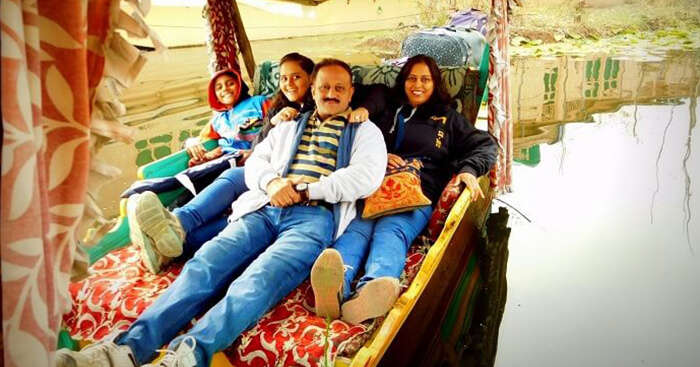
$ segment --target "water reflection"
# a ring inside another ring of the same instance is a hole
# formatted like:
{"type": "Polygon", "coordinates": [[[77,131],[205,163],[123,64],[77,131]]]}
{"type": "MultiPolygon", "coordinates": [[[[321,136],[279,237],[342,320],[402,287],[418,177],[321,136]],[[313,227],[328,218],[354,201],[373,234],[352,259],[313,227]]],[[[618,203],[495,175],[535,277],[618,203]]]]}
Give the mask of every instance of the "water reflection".
{"type": "Polygon", "coordinates": [[[650,210],[650,221],[652,225],[654,222],[654,206],[657,193],[658,195],[660,183],[659,185],[660,178],[659,175],[660,162],[666,141],[667,134],[673,120],[675,105],[671,109],[668,122],[667,122],[663,132],[661,143],[656,160],[656,177],[655,175],[656,182],[656,186],[654,191],[652,195],[650,210]]]}
{"type": "MultiPolygon", "coordinates": [[[[562,143],[561,172],[566,158],[566,145],[562,140],[567,122],[591,121],[595,113],[618,110],[622,106],[630,104],[634,106],[631,134],[638,139],[639,106],[653,104],[678,104],[679,96],[697,96],[698,76],[698,52],[674,52],[666,58],[649,61],[630,60],[623,57],[607,56],[584,58],[561,57],[549,59],[515,59],[512,85],[518,85],[513,93],[514,105],[513,117],[516,122],[514,128],[514,155],[516,161],[531,166],[536,166],[540,159],[540,144],[562,143]]],[[[687,199],[683,206],[684,220],[688,228],[692,213],[689,203],[691,182],[687,164],[691,154],[692,131],[695,126],[695,115],[691,112],[688,130],[687,151],[683,159],[683,172],[686,178],[687,199]]],[[[652,224],[654,206],[658,189],[658,169],[666,138],[673,116],[673,107],[670,113],[656,161],[657,167],[657,187],[652,195],[650,208],[652,224]]],[[[690,110],[694,109],[697,100],[691,97],[690,110]]]]}
{"type": "MultiPolygon", "coordinates": [[[[694,251],[690,241],[690,224],[692,219],[692,215],[690,203],[691,193],[691,182],[688,164],[691,156],[692,134],[697,122],[697,115],[694,113],[697,108],[697,104],[698,86],[700,85],[700,81],[696,81],[696,84],[694,97],[691,98],[689,106],[690,108],[690,117],[688,131],[688,136],[686,142],[686,150],[682,160],[683,164],[683,169],[685,177],[685,195],[686,199],[683,208],[685,223],[685,227],[687,238],[691,251],[694,251]]],[[[699,70],[697,63],[696,65],[696,70],[699,70]]]]}
{"type": "Polygon", "coordinates": [[[697,139],[692,140],[698,113],[698,52],[670,54],[666,60],[638,61],[612,57],[579,59],[517,60],[514,81],[515,152],[513,192],[499,198],[521,211],[526,219],[511,211],[511,232],[508,272],[509,292],[499,340],[497,366],[700,366],[697,341],[700,337],[700,292],[700,260],[695,254],[700,244],[699,208],[700,168],[697,139]]]}

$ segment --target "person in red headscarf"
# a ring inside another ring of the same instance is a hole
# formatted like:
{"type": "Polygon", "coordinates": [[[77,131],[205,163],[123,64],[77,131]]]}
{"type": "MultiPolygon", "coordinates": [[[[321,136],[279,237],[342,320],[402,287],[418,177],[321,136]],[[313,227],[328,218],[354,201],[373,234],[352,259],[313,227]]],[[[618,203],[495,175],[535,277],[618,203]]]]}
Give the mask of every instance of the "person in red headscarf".
{"type": "Polygon", "coordinates": [[[221,155],[231,153],[240,155],[244,159],[249,153],[253,141],[261,131],[262,120],[266,115],[271,102],[264,96],[249,96],[247,86],[242,81],[239,73],[234,70],[229,69],[217,72],[210,81],[208,91],[208,101],[214,113],[212,119],[202,130],[196,143],[188,145],[187,150],[191,158],[190,166],[205,162],[221,155]],[[218,147],[208,153],[201,143],[208,139],[217,139],[219,143],[218,147]]]}

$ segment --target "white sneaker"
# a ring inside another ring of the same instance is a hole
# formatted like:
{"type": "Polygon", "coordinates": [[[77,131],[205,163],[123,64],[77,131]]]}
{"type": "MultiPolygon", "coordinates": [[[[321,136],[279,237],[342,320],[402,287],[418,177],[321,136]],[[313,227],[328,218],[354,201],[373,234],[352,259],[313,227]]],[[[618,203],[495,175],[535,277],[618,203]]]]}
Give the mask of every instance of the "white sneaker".
{"type": "Polygon", "coordinates": [[[325,249],[314,263],[310,275],[311,283],[315,299],[316,314],[325,318],[338,319],[340,315],[340,304],[342,300],[342,296],[344,277],[344,269],[342,257],[338,251],[334,249],[325,249]]]}
{"type": "Polygon", "coordinates": [[[367,282],[363,287],[358,290],[356,296],[342,305],[342,320],[354,324],[358,324],[368,319],[375,318],[383,315],[391,309],[399,296],[400,290],[399,280],[392,277],[381,277],[367,282]]]}
{"type": "Polygon", "coordinates": [[[184,338],[175,351],[169,350],[164,350],[166,354],[161,360],[156,363],[143,365],[142,367],[196,367],[197,364],[194,352],[196,344],[196,341],[191,335],[184,338]],[[187,345],[189,341],[191,345],[187,345]]]}
{"type": "Polygon", "coordinates": [[[129,227],[129,236],[132,243],[140,248],[140,256],[143,263],[150,272],[154,274],[158,274],[163,266],[169,262],[170,258],[163,256],[155,247],[151,238],[144,233],[136,220],[138,204],[141,194],[133,194],[128,198],[126,208],[129,227]]]}
{"type": "Polygon", "coordinates": [[[136,221],[142,231],[152,239],[156,247],[161,254],[167,257],[177,257],[183,252],[184,232],[177,218],[164,207],[155,193],[146,190],[137,198],[137,202],[135,210],[136,216],[136,221]]]}
{"type": "Polygon", "coordinates": [[[130,348],[125,345],[116,345],[113,341],[115,337],[109,337],[100,341],[87,346],[80,351],[73,351],[65,348],[57,351],[55,357],[56,363],[56,367],[137,367],[136,361],[130,348]]]}

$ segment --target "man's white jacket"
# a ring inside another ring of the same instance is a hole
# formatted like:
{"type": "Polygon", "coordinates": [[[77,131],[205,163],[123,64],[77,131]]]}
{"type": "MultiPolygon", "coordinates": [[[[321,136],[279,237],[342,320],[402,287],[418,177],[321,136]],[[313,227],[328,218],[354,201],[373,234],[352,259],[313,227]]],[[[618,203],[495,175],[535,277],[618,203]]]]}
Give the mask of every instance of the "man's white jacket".
{"type": "MultiPolygon", "coordinates": [[[[383,179],[387,163],[387,151],[380,129],[369,120],[357,126],[356,134],[351,149],[349,163],[346,167],[337,169],[328,176],[321,177],[319,181],[309,185],[309,195],[311,200],[323,200],[333,204],[340,203],[340,218],[336,218],[336,238],[342,234],[349,223],[356,215],[355,201],[370,195],[379,187],[383,179]]],[[[245,182],[249,190],[241,195],[232,205],[233,211],[228,221],[233,221],[268,204],[270,200],[266,192],[267,185],[273,179],[282,176],[284,170],[290,163],[297,150],[295,138],[301,121],[290,121],[281,123],[271,130],[266,138],[257,145],[245,165],[245,182]]]]}

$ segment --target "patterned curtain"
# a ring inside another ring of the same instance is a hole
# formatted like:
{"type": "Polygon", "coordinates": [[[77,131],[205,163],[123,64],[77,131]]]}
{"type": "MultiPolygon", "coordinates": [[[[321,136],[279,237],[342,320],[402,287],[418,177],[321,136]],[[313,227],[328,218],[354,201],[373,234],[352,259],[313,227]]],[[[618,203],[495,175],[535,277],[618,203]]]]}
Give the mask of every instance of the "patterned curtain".
{"type": "Polygon", "coordinates": [[[510,105],[509,84],[510,59],[508,54],[509,36],[508,13],[508,0],[492,0],[491,13],[489,20],[487,39],[491,47],[490,52],[490,61],[488,86],[489,94],[488,126],[491,133],[498,139],[501,148],[496,166],[490,173],[491,182],[497,193],[509,192],[511,183],[511,168],[513,156],[512,135],[512,123],[510,105]]]}
{"type": "Polygon", "coordinates": [[[89,135],[92,97],[103,72],[105,62],[102,49],[110,22],[112,0],[2,0],[0,4],[2,43],[2,126],[3,130],[0,230],[2,270],[2,330],[4,365],[8,367],[31,367],[53,366],[53,356],[62,314],[70,309],[68,282],[76,246],[75,229],[83,213],[89,166],[89,135]]]}
{"type": "Polygon", "coordinates": [[[233,26],[234,20],[232,0],[208,0],[202,14],[208,24],[209,34],[207,41],[211,61],[209,67],[210,74],[225,69],[234,69],[240,73],[240,66],[237,59],[237,48],[235,31],[233,26]]]}

